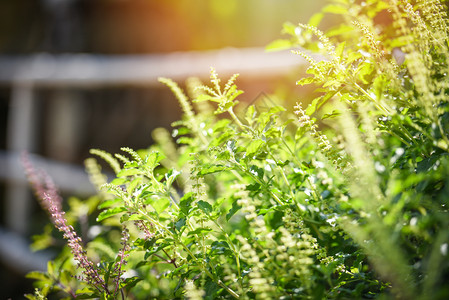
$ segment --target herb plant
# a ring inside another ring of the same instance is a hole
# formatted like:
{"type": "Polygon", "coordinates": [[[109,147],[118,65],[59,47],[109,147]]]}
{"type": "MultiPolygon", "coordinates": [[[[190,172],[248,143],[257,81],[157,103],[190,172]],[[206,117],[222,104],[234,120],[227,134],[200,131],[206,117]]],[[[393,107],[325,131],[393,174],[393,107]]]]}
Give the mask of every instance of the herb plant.
{"type": "MultiPolygon", "coordinates": [[[[305,108],[300,102],[293,107],[272,104],[268,109],[238,103],[237,74],[223,85],[215,70],[211,69],[211,85],[204,85],[194,78],[187,80],[188,96],[176,83],[166,78],[159,79],[172,90],[184,112],[182,120],[175,122],[172,134],[161,128],[153,133],[156,143],[147,149],[136,151],[122,147],[123,153],[113,155],[100,150],[92,150],[92,154],[108,162],[116,176],[108,183],[94,157],[85,162],[99,195],[85,201],[71,198],[69,212],[64,214],[62,201],[49,177],[37,170],[25,159],[27,173],[41,203],[68,244],[44,273],[33,272],[28,276],[36,279],[37,292],[28,299],[43,299],[47,296],[112,299],[186,298],[191,299],[311,299],[344,298],[446,299],[449,295],[446,284],[449,274],[448,246],[449,238],[448,190],[449,186],[448,134],[449,118],[448,92],[449,54],[446,8],[442,1],[372,1],[336,0],[310,19],[308,25],[286,23],[283,30],[289,37],[269,44],[268,49],[291,48],[320,52],[325,59],[317,60],[305,50],[292,51],[309,61],[308,76],[299,80],[298,85],[315,85],[317,97],[305,108]],[[324,33],[317,28],[325,13],[341,18],[341,25],[324,33]],[[387,22],[377,22],[382,16],[387,22]]],[[[41,248],[55,243],[49,228],[34,244],[41,248]]]]}

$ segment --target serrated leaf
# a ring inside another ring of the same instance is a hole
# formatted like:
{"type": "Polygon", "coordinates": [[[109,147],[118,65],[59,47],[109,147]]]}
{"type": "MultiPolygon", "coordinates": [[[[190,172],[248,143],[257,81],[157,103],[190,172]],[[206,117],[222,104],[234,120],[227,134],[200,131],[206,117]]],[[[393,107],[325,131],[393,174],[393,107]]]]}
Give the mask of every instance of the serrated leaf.
{"type": "Polygon", "coordinates": [[[152,170],[158,166],[160,161],[164,159],[165,157],[165,156],[158,152],[155,151],[150,153],[145,157],[145,165],[148,169],[152,170]]]}
{"type": "Polygon", "coordinates": [[[204,212],[204,213],[208,214],[212,213],[213,209],[211,205],[209,203],[202,200],[199,200],[197,203],[198,208],[204,212]]]}
{"type": "Polygon", "coordinates": [[[191,204],[193,201],[193,193],[189,192],[182,197],[179,204],[180,209],[183,214],[187,216],[189,213],[191,208],[191,204]]]}
{"type": "Polygon", "coordinates": [[[233,169],[231,168],[226,166],[220,165],[212,165],[208,166],[202,167],[199,173],[199,175],[205,176],[203,175],[205,175],[214,173],[223,171],[233,169]]]}
{"type": "Polygon", "coordinates": [[[225,255],[232,256],[233,254],[233,253],[229,246],[227,242],[223,241],[214,241],[211,245],[211,252],[215,255],[220,255],[224,254],[225,255]]]}
{"type": "Polygon", "coordinates": [[[122,212],[127,211],[126,207],[120,206],[118,207],[111,208],[101,212],[98,216],[96,220],[98,222],[100,222],[107,218],[111,217],[122,212]]]}
{"type": "Polygon", "coordinates": [[[229,221],[231,217],[237,213],[241,208],[242,207],[238,205],[238,201],[234,201],[231,208],[226,215],[226,220],[229,221]]]}

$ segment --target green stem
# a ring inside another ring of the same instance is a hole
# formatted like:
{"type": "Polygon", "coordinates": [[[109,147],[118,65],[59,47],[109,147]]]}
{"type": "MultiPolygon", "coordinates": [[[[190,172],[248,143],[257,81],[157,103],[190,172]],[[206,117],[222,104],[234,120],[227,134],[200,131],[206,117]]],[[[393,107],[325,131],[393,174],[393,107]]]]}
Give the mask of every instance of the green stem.
{"type": "Polygon", "coordinates": [[[387,115],[389,115],[391,114],[389,109],[388,109],[381,104],[375,99],[364,89],[356,82],[354,81],[352,82],[355,87],[367,97],[371,100],[378,109],[383,112],[387,115]]]}
{"type": "Polygon", "coordinates": [[[289,191],[291,197],[293,202],[295,198],[294,194],[290,186],[290,184],[286,176],[284,169],[280,166],[279,166],[277,161],[273,154],[270,151],[269,154],[273,160],[274,160],[276,164],[278,169],[279,169],[283,179],[289,191]]]}
{"type": "Polygon", "coordinates": [[[224,235],[227,241],[229,246],[230,246],[236,257],[236,261],[238,274],[239,281],[241,281],[241,271],[240,264],[239,253],[235,247],[226,231],[223,228],[216,220],[212,220],[211,218],[211,220],[221,231],[224,235]]]}
{"type": "Polygon", "coordinates": [[[228,110],[228,112],[240,128],[240,129],[245,130],[245,126],[239,119],[235,114],[232,107],[231,106],[228,110]]]}

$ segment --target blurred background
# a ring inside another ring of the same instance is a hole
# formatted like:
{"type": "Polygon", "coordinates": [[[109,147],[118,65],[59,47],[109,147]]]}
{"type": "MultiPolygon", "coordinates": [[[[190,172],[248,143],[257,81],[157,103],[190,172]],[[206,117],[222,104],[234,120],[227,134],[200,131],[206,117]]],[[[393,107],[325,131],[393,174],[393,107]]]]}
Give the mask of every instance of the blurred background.
{"type": "Polygon", "coordinates": [[[266,53],[263,48],[272,41],[281,37],[282,24],[287,21],[306,23],[311,15],[323,7],[325,0],[245,0],[166,0],[162,1],[140,0],[0,0],[0,295],[1,299],[21,299],[24,293],[32,291],[31,283],[23,278],[27,271],[44,269],[51,254],[44,252],[31,253],[28,249],[30,237],[41,232],[46,221],[26,183],[18,158],[24,149],[32,154],[33,162],[50,173],[65,195],[88,196],[94,192],[83,170],[83,162],[88,156],[89,148],[98,148],[117,153],[120,147],[145,148],[151,144],[151,131],[158,127],[167,127],[181,116],[176,99],[166,87],[156,81],[159,76],[169,77],[182,84],[188,76],[196,76],[207,81],[212,65],[224,80],[233,73],[240,73],[237,85],[246,92],[239,99],[248,103],[275,92],[294,102],[301,98],[301,92],[293,86],[306,66],[300,58],[287,51],[266,53]]]}

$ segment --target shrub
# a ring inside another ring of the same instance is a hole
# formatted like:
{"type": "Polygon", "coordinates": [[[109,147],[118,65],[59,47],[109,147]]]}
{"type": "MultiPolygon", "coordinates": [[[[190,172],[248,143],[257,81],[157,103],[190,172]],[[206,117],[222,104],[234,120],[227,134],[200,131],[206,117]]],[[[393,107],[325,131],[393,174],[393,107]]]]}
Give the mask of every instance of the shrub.
{"type": "MultiPolygon", "coordinates": [[[[234,298],[283,299],[358,298],[447,299],[449,219],[447,208],[449,183],[448,136],[449,107],[447,102],[449,61],[446,8],[440,1],[367,1],[359,4],[354,1],[339,0],[327,6],[306,25],[283,25],[288,38],[270,43],[269,50],[288,47],[322,52],[324,60],[317,60],[307,51],[293,50],[309,62],[308,76],[299,80],[298,85],[314,85],[318,96],[305,108],[299,103],[292,109],[274,104],[266,108],[238,104],[237,75],[232,76],[223,86],[215,70],[211,69],[211,84],[206,86],[191,78],[187,83],[189,97],[171,79],[159,79],[172,90],[184,112],[183,119],[175,123],[172,135],[164,129],[154,131],[155,146],[137,151],[122,147],[123,153],[113,155],[97,149],[91,152],[109,163],[116,177],[108,183],[94,158],[86,160],[87,169],[99,192],[98,196],[85,201],[72,199],[66,216],[62,209],[62,201],[50,179],[26,163],[26,169],[42,205],[49,211],[53,223],[69,244],[43,273],[32,272],[38,291],[28,299],[41,299],[54,291],[60,296],[109,299],[187,298],[192,299],[234,298]],[[345,21],[325,33],[316,28],[325,12],[336,15],[345,21]],[[390,22],[375,23],[381,17],[388,17],[390,22]],[[76,234],[74,228],[80,229],[83,240],[76,234]],[[88,229],[93,217],[97,223],[88,229]]],[[[48,229],[35,243],[40,248],[53,242],[48,229]]]]}

